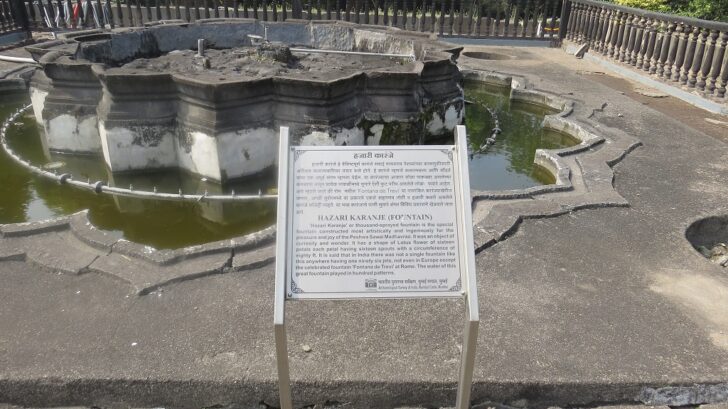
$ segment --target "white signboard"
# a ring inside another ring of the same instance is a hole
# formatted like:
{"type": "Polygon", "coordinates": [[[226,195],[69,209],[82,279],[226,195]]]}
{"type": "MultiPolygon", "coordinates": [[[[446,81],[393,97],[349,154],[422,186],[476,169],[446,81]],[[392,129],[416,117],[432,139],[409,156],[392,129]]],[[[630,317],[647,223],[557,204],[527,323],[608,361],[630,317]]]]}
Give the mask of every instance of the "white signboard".
{"type": "Polygon", "coordinates": [[[292,299],[439,297],[465,297],[466,315],[456,407],[462,409],[469,407],[479,320],[472,228],[472,222],[465,126],[457,126],[455,146],[368,146],[346,147],[289,147],[289,128],[281,127],[279,151],[278,195],[274,327],[281,409],[293,409],[285,321],[285,301],[292,299]]]}
{"type": "Polygon", "coordinates": [[[290,184],[291,188],[290,217],[289,276],[287,280],[287,298],[318,298],[462,296],[460,250],[465,247],[459,242],[458,210],[454,160],[455,146],[379,146],[369,147],[292,147],[290,184]]]}

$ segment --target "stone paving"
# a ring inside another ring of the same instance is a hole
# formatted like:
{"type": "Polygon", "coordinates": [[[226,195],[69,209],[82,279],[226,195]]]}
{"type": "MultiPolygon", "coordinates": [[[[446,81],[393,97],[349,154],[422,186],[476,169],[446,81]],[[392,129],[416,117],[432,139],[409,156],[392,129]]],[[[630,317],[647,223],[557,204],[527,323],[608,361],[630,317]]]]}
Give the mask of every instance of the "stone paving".
{"type": "MultiPolygon", "coordinates": [[[[717,118],[669,97],[654,98],[635,92],[629,83],[607,75],[594,63],[575,59],[558,49],[520,49],[483,46],[484,51],[517,55],[517,59],[490,61],[461,57],[461,68],[515,77],[525,87],[575,102],[566,119],[605,139],[580,154],[561,157],[570,170],[571,190],[509,198],[481,197],[474,210],[481,321],[472,400],[475,408],[504,408],[493,401],[516,407],[592,407],[609,402],[680,406],[728,401],[728,274],[695,251],[684,238],[685,228],[698,218],[728,213],[728,188],[721,177],[728,171],[728,134],[703,118],[717,118]]],[[[235,241],[179,252],[155,252],[129,242],[108,241],[79,214],[40,226],[2,226],[0,245],[0,402],[21,406],[178,407],[277,407],[272,323],[273,272],[270,234],[247,239],[264,246],[261,251],[235,241]]],[[[447,407],[454,403],[464,309],[461,302],[444,300],[290,302],[287,315],[294,398],[298,407],[324,407],[327,401],[342,407],[447,407]]]]}

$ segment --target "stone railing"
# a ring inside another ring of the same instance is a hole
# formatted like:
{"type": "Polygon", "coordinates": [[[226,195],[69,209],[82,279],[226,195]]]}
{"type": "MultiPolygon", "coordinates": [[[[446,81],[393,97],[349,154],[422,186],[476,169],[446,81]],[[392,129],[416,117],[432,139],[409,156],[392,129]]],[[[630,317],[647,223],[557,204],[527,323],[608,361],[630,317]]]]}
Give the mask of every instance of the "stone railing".
{"type": "Polygon", "coordinates": [[[24,5],[23,0],[0,0],[0,34],[19,31],[25,31],[29,30],[29,22],[24,5]]]}
{"type": "Polygon", "coordinates": [[[361,24],[390,26],[412,31],[428,32],[442,36],[486,38],[555,39],[559,30],[562,0],[0,0],[0,3],[9,1],[24,2],[30,26],[34,30],[63,30],[81,28],[109,28],[141,26],[167,20],[178,20],[186,22],[215,18],[251,18],[263,21],[285,21],[291,19],[318,20],[337,20],[361,24]]]}
{"type": "Polygon", "coordinates": [[[567,40],[589,45],[590,52],[596,53],[646,72],[665,81],[669,81],[685,87],[692,91],[699,91],[704,96],[726,102],[726,85],[728,81],[728,59],[725,54],[728,41],[728,23],[701,20],[668,14],[658,13],[591,0],[571,0],[568,22],[564,35],[567,40]]]}

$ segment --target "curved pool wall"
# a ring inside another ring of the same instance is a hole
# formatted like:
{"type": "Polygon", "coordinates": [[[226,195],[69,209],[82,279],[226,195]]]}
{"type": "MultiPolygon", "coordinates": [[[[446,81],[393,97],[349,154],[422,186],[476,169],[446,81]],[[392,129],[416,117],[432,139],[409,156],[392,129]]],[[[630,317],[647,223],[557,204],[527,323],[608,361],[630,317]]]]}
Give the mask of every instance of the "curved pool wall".
{"type": "MultiPolygon", "coordinates": [[[[465,81],[476,81],[480,83],[510,90],[507,94],[509,99],[521,103],[532,104],[538,107],[546,107],[557,112],[551,115],[546,115],[543,120],[543,126],[554,131],[568,135],[579,142],[573,146],[561,149],[541,149],[537,151],[534,162],[538,165],[554,175],[555,183],[551,185],[536,186],[525,189],[490,191],[480,191],[473,188],[472,195],[474,200],[496,200],[500,202],[531,197],[536,195],[554,192],[574,190],[571,170],[566,163],[565,156],[574,155],[587,151],[592,151],[605,139],[591,133],[573,121],[567,118],[572,110],[573,102],[543,92],[530,89],[524,89],[526,82],[518,77],[491,72],[471,70],[463,70],[465,81]]],[[[217,217],[202,216],[208,219],[219,219],[225,212],[214,212],[217,217]]],[[[115,175],[115,177],[122,177],[127,175],[115,175]]]]}
{"type": "Polygon", "coordinates": [[[248,19],[209,19],[190,24],[182,23],[116,30],[110,33],[92,31],[71,33],[62,39],[27,47],[41,66],[30,81],[30,93],[35,117],[45,134],[45,143],[49,151],[83,154],[102,154],[111,172],[144,171],[154,169],[179,168],[211,180],[224,181],[256,174],[276,164],[278,127],[290,126],[294,144],[371,145],[382,143],[413,143],[422,135],[440,136],[450,133],[463,119],[464,101],[460,73],[455,61],[461,48],[452,49],[431,39],[429,35],[401,31],[397,29],[332,22],[264,22],[248,19]],[[267,35],[268,39],[298,46],[330,50],[359,51],[412,55],[416,60],[409,72],[390,72],[372,69],[328,81],[275,76],[237,81],[234,77],[213,81],[186,74],[118,68],[123,64],[138,58],[153,58],[176,49],[196,49],[198,39],[204,39],[213,49],[251,46],[248,34],[267,35]]]}
{"type": "Polygon", "coordinates": [[[578,142],[572,146],[559,149],[536,149],[534,163],[554,176],[554,183],[521,189],[491,191],[471,190],[471,194],[475,200],[490,199],[510,199],[523,198],[545,193],[572,190],[571,171],[561,157],[583,152],[604,141],[603,137],[593,134],[574,122],[566,119],[573,111],[574,102],[543,92],[525,88],[525,81],[518,77],[491,72],[475,70],[462,70],[465,82],[475,82],[507,90],[510,101],[543,107],[553,110],[554,114],[545,115],[542,124],[544,129],[564,134],[578,142]]]}

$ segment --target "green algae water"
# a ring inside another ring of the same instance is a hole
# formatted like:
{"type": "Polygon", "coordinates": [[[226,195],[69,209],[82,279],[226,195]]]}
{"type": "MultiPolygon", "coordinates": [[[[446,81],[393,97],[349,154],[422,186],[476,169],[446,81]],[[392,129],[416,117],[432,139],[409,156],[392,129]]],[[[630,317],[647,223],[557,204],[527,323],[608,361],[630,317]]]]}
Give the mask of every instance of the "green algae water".
{"type": "MultiPolygon", "coordinates": [[[[205,202],[197,203],[145,200],[97,194],[38,178],[17,164],[0,149],[0,224],[43,220],[89,209],[89,218],[93,224],[115,236],[161,249],[176,248],[234,237],[262,229],[275,223],[275,202],[271,200],[236,203],[205,202]]],[[[479,103],[496,109],[502,131],[495,143],[483,154],[475,154],[470,161],[471,187],[477,190],[500,190],[519,189],[555,182],[550,173],[533,164],[536,148],[551,149],[574,145],[576,141],[564,135],[543,130],[541,125],[544,115],[554,112],[534,105],[511,103],[507,90],[471,83],[466,85],[466,98],[477,103],[466,105],[466,122],[472,150],[477,150],[489,136],[494,125],[493,118],[479,103]]],[[[76,180],[105,181],[110,185],[145,190],[156,188],[161,192],[200,194],[206,191],[211,194],[235,192],[240,194],[265,192],[276,186],[275,173],[271,172],[254,180],[223,186],[206,182],[197,177],[175,171],[170,171],[129,175],[110,174],[101,157],[56,154],[47,152],[32,114],[28,113],[8,130],[8,142],[19,155],[34,164],[56,169],[59,173],[71,173],[76,180]]],[[[0,121],[6,118],[22,104],[22,98],[0,100],[0,121]]]]}
{"type": "Polygon", "coordinates": [[[475,190],[492,191],[530,188],[534,186],[556,183],[552,174],[534,163],[536,149],[557,149],[577,145],[578,141],[567,135],[542,128],[542,122],[545,115],[556,113],[552,109],[536,105],[511,101],[508,88],[496,87],[468,81],[465,88],[466,99],[474,103],[466,105],[465,121],[471,151],[476,151],[491,134],[494,124],[492,116],[481,104],[494,109],[499,119],[502,132],[497,136],[496,141],[484,154],[474,154],[469,163],[471,188],[475,190]]]}
{"type": "MultiPolygon", "coordinates": [[[[14,223],[47,219],[89,209],[89,218],[95,226],[113,235],[160,249],[181,247],[234,237],[262,229],[275,223],[275,204],[273,200],[235,203],[206,202],[198,203],[146,200],[95,194],[39,178],[18,165],[0,148],[0,223],[14,223]]],[[[188,194],[208,192],[212,194],[229,193],[232,188],[239,194],[264,192],[275,185],[275,174],[271,173],[248,183],[238,183],[222,187],[176,171],[171,171],[133,175],[112,175],[107,171],[102,158],[53,154],[45,152],[39,132],[32,114],[28,113],[8,130],[8,143],[20,156],[36,165],[49,165],[61,173],[71,173],[76,180],[107,181],[111,185],[151,191],[156,185],[158,191],[177,193],[179,189],[188,194]]],[[[22,104],[18,102],[0,102],[0,118],[5,119],[22,104]]]]}

